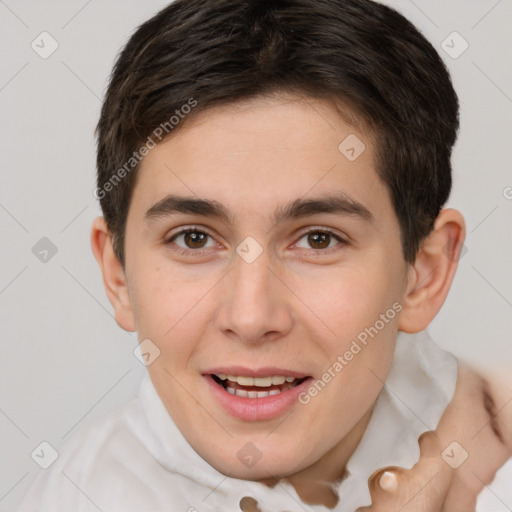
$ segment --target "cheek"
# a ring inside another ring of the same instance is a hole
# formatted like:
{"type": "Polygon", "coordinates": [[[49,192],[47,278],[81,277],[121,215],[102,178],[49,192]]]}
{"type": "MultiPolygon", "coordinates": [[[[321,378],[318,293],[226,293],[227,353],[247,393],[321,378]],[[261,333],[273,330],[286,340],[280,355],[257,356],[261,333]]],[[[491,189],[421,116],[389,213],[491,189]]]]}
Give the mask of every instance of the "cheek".
{"type": "Polygon", "coordinates": [[[204,294],[204,287],[196,282],[184,279],[182,274],[179,274],[168,266],[147,266],[134,277],[134,298],[132,304],[140,339],[150,338],[162,349],[169,347],[172,341],[173,350],[179,350],[179,347],[186,344],[179,341],[190,338],[191,332],[186,332],[198,325],[197,316],[201,314],[201,299],[204,294]]]}
{"type": "Polygon", "coordinates": [[[369,407],[380,391],[389,371],[393,358],[397,332],[398,318],[401,309],[399,287],[397,277],[388,269],[377,269],[373,272],[367,271],[357,275],[345,276],[345,286],[340,286],[337,291],[332,291],[329,307],[329,315],[332,320],[334,330],[337,334],[337,340],[328,347],[331,365],[338,363],[334,369],[338,370],[336,382],[332,389],[333,394],[332,399],[336,400],[344,396],[346,411],[355,411],[369,407]],[[345,394],[347,389],[351,389],[349,395],[345,394]]]}
{"type": "Polygon", "coordinates": [[[337,272],[333,272],[328,279],[305,281],[302,285],[302,296],[312,298],[307,304],[319,319],[328,327],[325,339],[333,341],[333,348],[340,349],[340,344],[345,344],[356,338],[360,333],[377,324],[377,328],[384,336],[396,330],[400,293],[397,276],[388,270],[374,266],[358,269],[341,269],[337,272]]]}
{"type": "MultiPolygon", "coordinates": [[[[373,286],[360,286],[354,291],[339,292],[331,295],[327,312],[332,330],[337,334],[324,339],[322,348],[327,357],[320,380],[328,383],[329,390],[324,394],[325,403],[336,404],[337,416],[340,421],[348,414],[356,417],[370,407],[381,390],[389,372],[393,359],[396,341],[398,318],[401,305],[385,287],[377,289],[373,286]]],[[[326,408],[317,414],[327,414],[326,408]]],[[[328,415],[334,413],[330,406],[328,415]]]]}

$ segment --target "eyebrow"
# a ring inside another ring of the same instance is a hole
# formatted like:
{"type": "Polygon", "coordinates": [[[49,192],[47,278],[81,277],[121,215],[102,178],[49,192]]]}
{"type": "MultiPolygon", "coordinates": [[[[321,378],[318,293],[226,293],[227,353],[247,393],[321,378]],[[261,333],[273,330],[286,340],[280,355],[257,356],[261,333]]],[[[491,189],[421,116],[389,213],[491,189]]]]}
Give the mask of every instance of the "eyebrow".
{"type": "MultiPolygon", "coordinates": [[[[276,224],[287,220],[298,219],[322,213],[352,216],[358,217],[366,222],[372,222],[374,218],[369,209],[359,202],[344,193],[338,193],[309,198],[300,198],[277,208],[274,213],[273,219],[276,224]]],[[[147,221],[168,216],[179,213],[197,215],[218,219],[233,226],[235,217],[223,204],[213,200],[202,198],[168,195],[159,201],[145,212],[145,217],[147,221]]]]}

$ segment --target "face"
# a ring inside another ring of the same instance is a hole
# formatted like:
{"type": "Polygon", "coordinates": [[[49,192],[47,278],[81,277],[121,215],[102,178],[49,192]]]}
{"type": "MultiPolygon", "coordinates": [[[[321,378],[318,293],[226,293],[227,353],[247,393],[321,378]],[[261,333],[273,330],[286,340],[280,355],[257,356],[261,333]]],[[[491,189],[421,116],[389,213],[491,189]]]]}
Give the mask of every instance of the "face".
{"type": "Polygon", "coordinates": [[[312,465],[336,447],[341,446],[373,406],[388,373],[393,356],[401,302],[407,287],[407,265],[403,259],[399,225],[386,188],[375,171],[375,150],[370,135],[347,124],[329,102],[285,96],[243,102],[202,112],[152,151],[142,161],[127,220],[125,244],[126,275],[133,318],[140,340],[150,339],[161,353],[148,367],[152,381],[173,420],[193,448],[216,469],[235,478],[256,479],[291,475],[312,465]]]}

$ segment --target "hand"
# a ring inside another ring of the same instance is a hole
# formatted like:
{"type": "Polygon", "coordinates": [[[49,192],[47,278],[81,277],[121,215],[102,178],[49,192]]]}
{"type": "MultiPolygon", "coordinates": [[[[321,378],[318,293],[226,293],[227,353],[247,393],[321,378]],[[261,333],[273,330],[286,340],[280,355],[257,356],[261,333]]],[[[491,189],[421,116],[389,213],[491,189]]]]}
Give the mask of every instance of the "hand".
{"type": "Polygon", "coordinates": [[[454,396],[441,418],[437,430],[424,433],[419,439],[420,459],[410,470],[397,467],[388,467],[378,470],[368,479],[372,503],[370,507],[359,508],[357,512],[423,512],[471,512],[475,510],[477,496],[487,484],[491,483],[496,473],[512,454],[512,405],[507,409],[507,397],[511,390],[510,383],[507,392],[501,382],[487,380],[470,368],[459,363],[458,377],[454,396]],[[458,444],[449,448],[455,440],[458,444]]]}

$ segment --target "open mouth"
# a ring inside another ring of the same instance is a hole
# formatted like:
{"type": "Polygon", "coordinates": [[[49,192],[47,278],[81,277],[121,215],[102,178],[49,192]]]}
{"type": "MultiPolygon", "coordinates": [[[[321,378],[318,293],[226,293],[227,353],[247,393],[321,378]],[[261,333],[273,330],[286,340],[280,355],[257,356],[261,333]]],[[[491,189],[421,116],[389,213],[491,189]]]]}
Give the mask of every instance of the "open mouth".
{"type": "Polygon", "coordinates": [[[299,378],[291,376],[274,376],[260,377],[240,376],[221,374],[210,374],[213,381],[227,392],[238,397],[254,399],[277,395],[297,386],[309,377],[299,378]]]}

